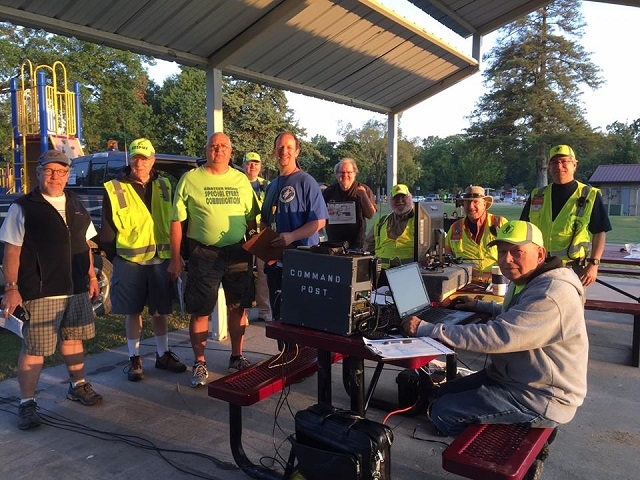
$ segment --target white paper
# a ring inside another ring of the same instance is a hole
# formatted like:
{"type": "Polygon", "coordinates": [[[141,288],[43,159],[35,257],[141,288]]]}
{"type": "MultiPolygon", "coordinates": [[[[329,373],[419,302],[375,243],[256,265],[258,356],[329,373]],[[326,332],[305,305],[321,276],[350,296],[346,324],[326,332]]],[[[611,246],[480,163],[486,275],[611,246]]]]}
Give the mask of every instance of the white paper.
{"type": "Polygon", "coordinates": [[[354,201],[349,202],[329,202],[327,205],[329,216],[329,225],[348,224],[356,224],[356,205],[354,201]]]}
{"type": "Polygon", "coordinates": [[[385,359],[411,358],[414,357],[455,354],[455,352],[439,342],[429,337],[417,337],[413,338],[393,338],[372,340],[363,337],[364,345],[375,354],[385,359]]]}
{"type": "Polygon", "coordinates": [[[17,335],[21,338],[23,338],[22,330],[24,325],[23,321],[13,315],[7,314],[3,311],[0,315],[0,327],[4,328],[12,332],[17,335]]]}
{"type": "Polygon", "coordinates": [[[388,286],[384,285],[375,290],[372,291],[370,298],[371,298],[370,302],[375,305],[393,305],[394,303],[392,295],[390,290],[388,286]]]}
{"type": "Polygon", "coordinates": [[[183,285],[183,281],[181,277],[178,277],[176,282],[176,286],[178,297],[180,308],[181,313],[184,314],[184,296],[183,285]]]}

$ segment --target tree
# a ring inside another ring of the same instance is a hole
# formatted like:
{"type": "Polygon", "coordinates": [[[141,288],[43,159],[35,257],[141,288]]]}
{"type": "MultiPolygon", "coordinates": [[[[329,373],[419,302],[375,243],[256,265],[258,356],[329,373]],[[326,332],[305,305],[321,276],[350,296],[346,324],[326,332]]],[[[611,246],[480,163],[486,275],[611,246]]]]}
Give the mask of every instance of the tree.
{"type": "MultiPolygon", "coordinates": [[[[30,82],[28,62],[21,71],[24,60],[29,60],[34,67],[41,65],[53,66],[57,60],[64,65],[67,79],[67,88],[71,91],[73,82],[77,81],[81,88],[81,111],[83,122],[86,151],[105,150],[107,139],[116,138],[123,145],[124,141],[143,135],[150,136],[153,131],[153,120],[149,109],[144,102],[148,78],[142,62],[153,63],[153,59],[67,37],[51,34],[47,32],[0,23],[0,79],[7,81],[12,77],[20,77],[22,70],[25,74],[26,80],[30,82]]],[[[7,130],[8,122],[0,124],[0,139],[4,145],[11,145],[11,129],[7,130]]],[[[2,104],[3,118],[10,118],[8,94],[2,104]]]]}
{"type": "MultiPolygon", "coordinates": [[[[349,149],[353,151],[353,155],[341,155],[352,157],[357,162],[360,173],[359,180],[369,185],[376,194],[380,195],[386,187],[387,175],[387,149],[388,141],[386,124],[372,118],[359,129],[355,129],[348,123],[340,132],[344,138],[342,148],[350,144],[349,149]]],[[[419,167],[413,159],[416,149],[412,143],[403,138],[399,130],[398,137],[398,181],[413,187],[419,176],[419,167]]]]}
{"type": "Polygon", "coordinates": [[[162,86],[151,84],[147,90],[147,96],[159,123],[158,144],[157,149],[167,153],[179,154],[202,157],[205,153],[204,149],[207,139],[207,126],[206,111],[205,72],[194,68],[182,67],[180,73],[166,78],[162,86]]]}
{"type": "Polygon", "coordinates": [[[311,175],[320,183],[325,183],[329,185],[335,182],[333,166],[340,160],[339,155],[336,147],[336,143],[330,141],[325,137],[321,135],[315,135],[309,143],[310,152],[305,154],[305,170],[311,175]]]}
{"type": "MultiPolygon", "coordinates": [[[[286,96],[282,90],[271,87],[267,87],[225,76],[223,80],[222,95],[224,131],[229,135],[233,146],[233,162],[241,165],[243,155],[249,151],[258,152],[262,158],[263,168],[262,173],[268,178],[277,174],[277,166],[271,154],[274,140],[278,133],[287,130],[300,135],[304,131],[298,127],[288,106],[286,96]]],[[[206,105],[206,79],[204,71],[189,67],[181,67],[180,73],[167,78],[161,87],[151,85],[147,92],[158,120],[159,135],[162,147],[170,151],[187,155],[202,156],[207,139],[206,105]]]]}
{"type": "Polygon", "coordinates": [[[504,28],[495,48],[484,57],[489,66],[484,73],[485,83],[491,89],[479,101],[471,117],[472,123],[467,132],[475,147],[491,156],[503,157],[508,151],[515,152],[520,159],[535,159],[536,185],[547,185],[547,157],[550,146],[557,143],[580,144],[579,139],[590,136],[591,130],[583,115],[584,111],[579,104],[581,83],[595,89],[602,84],[598,68],[589,61],[589,53],[578,43],[585,25],[579,9],[580,3],[576,0],[560,0],[543,7],[504,28]]]}
{"type": "MultiPolygon", "coordinates": [[[[306,132],[298,126],[292,111],[288,108],[286,96],[281,89],[265,86],[242,80],[238,80],[225,76],[223,86],[223,109],[225,129],[229,134],[234,145],[237,161],[241,161],[242,155],[248,151],[257,151],[263,158],[263,173],[269,177],[277,175],[278,169],[275,159],[271,154],[273,150],[276,136],[283,131],[290,131],[300,137],[306,132]]],[[[302,142],[300,160],[302,163],[307,147],[306,142],[302,142]]]]}

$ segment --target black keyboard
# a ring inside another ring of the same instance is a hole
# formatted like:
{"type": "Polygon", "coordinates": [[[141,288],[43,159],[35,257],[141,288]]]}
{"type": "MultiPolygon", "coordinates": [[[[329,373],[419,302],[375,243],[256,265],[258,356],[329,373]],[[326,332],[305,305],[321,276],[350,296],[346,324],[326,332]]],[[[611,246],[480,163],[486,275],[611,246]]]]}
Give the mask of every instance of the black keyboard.
{"type": "Polygon", "coordinates": [[[438,321],[447,316],[450,312],[446,310],[440,309],[429,309],[418,315],[420,319],[430,323],[438,323],[438,321]]]}

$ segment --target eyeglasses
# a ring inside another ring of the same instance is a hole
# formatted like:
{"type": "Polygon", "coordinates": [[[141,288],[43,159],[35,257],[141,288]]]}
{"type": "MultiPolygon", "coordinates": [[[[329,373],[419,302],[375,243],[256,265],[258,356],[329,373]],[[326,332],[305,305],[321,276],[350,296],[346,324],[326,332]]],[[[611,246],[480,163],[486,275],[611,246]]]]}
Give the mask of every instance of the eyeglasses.
{"type": "Polygon", "coordinates": [[[569,163],[572,163],[577,162],[573,159],[569,158],[564,158],[566,159],[555,159],[550,161],[549,164],[550,165],[561,165],[559,164],[565,165],[569,163]]]}
{"type": "Polygon", "coordinates": [[[213,144],[208,146],[209,149],[217,150],[221,150],[225,151],[229,149],[230,149],[230,145],[226,144],[213,144]]]}
{"type": "Polygon", "coordinates": [[[66,169],[59,169],[45,168],[42,170],[45,176],[50,177],[54,176],[55,173],[58,177],[63,177],[69,174],[70,170],[66,169]]]}
{"type": "Polygon", "coordinates": [[[348,175],[355,174],[355,171],[338,171],[338,174],[343,175],[348,175]]]}

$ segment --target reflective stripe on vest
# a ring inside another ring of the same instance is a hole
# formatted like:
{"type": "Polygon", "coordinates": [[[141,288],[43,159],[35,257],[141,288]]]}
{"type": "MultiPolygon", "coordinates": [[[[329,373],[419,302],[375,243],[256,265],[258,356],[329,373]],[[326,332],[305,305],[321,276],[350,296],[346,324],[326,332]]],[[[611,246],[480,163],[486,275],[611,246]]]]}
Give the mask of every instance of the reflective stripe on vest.
{"type": "Polygon", "coordinates": [[[116,237],[116,251],[119,256],[130,261],[140,263],[150,260],[156,256],[165,259],[170,258],[169,229],[171,218],[172,208],[170,186],[166,178],[159,177],[151,183],[152,192],[151,213],[148,209],[131,184],[117,180],[113,180],[105,183],[105,189],[110,199],[112,207],[112,220],[117,232],[116,237]]]}
{"type": "Polygon", "coordinates": [[[578,187],[562,208],[555,220],[552,220],[552,203],[550,186],[543,187],[532,192],[532,197],[529,216],[530,221],[539,227],[543,234],[545,247],[549,256],[557,256],[563,259],[565,263],[584,258],[589,256],[591,236],[588,229],[590,219],[599,189],[579,182],[578,187]]]}

